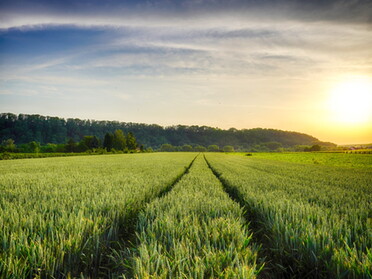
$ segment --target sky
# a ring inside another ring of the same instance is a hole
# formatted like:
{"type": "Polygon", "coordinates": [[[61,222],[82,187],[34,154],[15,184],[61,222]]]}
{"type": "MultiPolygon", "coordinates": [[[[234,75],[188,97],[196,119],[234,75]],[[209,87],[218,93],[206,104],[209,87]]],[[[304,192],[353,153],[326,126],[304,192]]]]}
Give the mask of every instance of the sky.
{"type": "Polygon", "coordinates": [[[121,121],[164,125],[204,125],[226,129],[230,128],[245,129],[260,127],[296,131],[312,135],[323,141],[330,141],[338,144],[361,143],[372,143],[372,0],[317,0],[313,1],[291,0],[205,0],[71,1],[44,0],[38,1],[0,0],[0,112],[35,114],[73,118],[121,121]]]}

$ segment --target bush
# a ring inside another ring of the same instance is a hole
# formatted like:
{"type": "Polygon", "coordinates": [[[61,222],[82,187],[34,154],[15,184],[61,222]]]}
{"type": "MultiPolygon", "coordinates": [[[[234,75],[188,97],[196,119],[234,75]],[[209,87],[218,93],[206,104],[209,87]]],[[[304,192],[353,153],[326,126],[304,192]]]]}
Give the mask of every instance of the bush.
{"type": "Polygon", "coordinates": [[[9,152],[2,152],[4,153],[0,153],[0,160],[7,160],[11,159],[12,156],[11,155],[9,152]]]}
{"type": "Polygon", "coordinates": [[[234,147],[230,145],[227,145],[223,147],[223,151],[226,152],[234,152],[234,147]]]}
{"type": "Polygon", "coordinates": [[[199,152],[206,152],[207,150],[204,146],[198,145],[194,147],[194,151],[199,152]]]}
{"type": "Polygon", "coordinates": [[[208,151],[211,152],[216,152],[220,151],[219,148],[219,146],[217,145],[209,145],[208,147],[208,151]]]}

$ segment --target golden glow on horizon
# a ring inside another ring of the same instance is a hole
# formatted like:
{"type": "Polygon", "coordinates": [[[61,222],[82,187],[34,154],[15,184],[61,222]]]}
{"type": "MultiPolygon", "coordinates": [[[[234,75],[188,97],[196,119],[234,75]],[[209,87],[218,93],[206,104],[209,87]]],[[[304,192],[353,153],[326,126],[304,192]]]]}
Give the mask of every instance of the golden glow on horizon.
{"type": "Polygon", "coordinates": [[[372,121],[372,80],[367,78],[351,78],[353,79],[348,79],[336,85],[331,91],[329,102],[330,114],[334,122],[342,124],[357,125],[362,125],[372,121]]]}

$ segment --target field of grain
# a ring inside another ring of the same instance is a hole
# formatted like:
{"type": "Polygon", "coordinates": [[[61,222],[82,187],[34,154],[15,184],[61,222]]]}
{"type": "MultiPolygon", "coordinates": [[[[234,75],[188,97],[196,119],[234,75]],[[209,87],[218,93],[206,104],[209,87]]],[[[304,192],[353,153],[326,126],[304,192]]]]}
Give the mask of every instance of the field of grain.
{"type": "Polygon", "coordinates": [[[319,165],[304,154],[288,154],[243,156],[218,153],[153,153],[137,154],[31,159],[0,161],[0,278],[289,278],[372,278],[372,155],[340,154],[350,156],[333,158],[334,154],[321,154],[319,165]]]}
{"type": "MultiPolygon", "coordinates": [[[[301,164],[305,164],[327,166],[332,166],[345,168],[360,169],[368,169],[372,172],[372,154],[348,153],[342,153],[332,152],[328,153],[322,152],[302,152],[280,153],[270,152],[272,153],[256,153],[253,155],[255,158],[259,158],[267,160],[271,160],[283,162],[288,162],[301,164]]],[[[246,153],[240,154],[245,155],[246,153]]]]}
{"type": "Polygon", "coordinates": [[[191,154],[178,154],[171,156],[164,154],[142,154],[138,155],[122,156],[118,155],[15,160],[0,162],[0,273],[2,278],[34,278],[34,276],[49,277],[53,276],[58,277],[83,275],[96,277],[102,274],[106,275],[111,273],[101,269],[107,267],[112,246],[131,232],[135,224],[138,212],[151,200],[167,190],[183,174],[195,155],[191,154]]]}
{"type": "MultiPolygon", "coordinates": [[[[372,173],[369,168],[359,168],[368,157],[363,157],[346,154],[350,160],[355,160],[357,167],[353,169],[348,161],[341,167],[285,162],[283,155],[277,160],[241,156],[227,156],[223,154],[208,155],[207,159],[214,173],[218,176],[233,199],[240,203],[247,211],[248,218],[255,229],[257,238],[263,245],[263,254],[267,257],[268,267],[277,277],[280,273],[283,277],[292,276],[299,278],[309,277],[338,278],[370,278],[372,267],[372,228],[371,224],[372,210],[372,173]]],[[[296,160],[300,161],[300,157],[296,155],[296,160]]],[[[293,154],[288,160],[293,161],[293,154]]],[[[321,154],[322,158],[328,154],[321,154]]],[[[306,163],[308,158],[304,157],[306,163]]]]}

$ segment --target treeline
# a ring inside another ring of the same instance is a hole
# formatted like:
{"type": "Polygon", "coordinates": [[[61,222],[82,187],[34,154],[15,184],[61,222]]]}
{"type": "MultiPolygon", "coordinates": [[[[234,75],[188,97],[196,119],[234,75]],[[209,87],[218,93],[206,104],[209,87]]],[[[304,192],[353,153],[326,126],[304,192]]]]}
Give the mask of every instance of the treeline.
{"type": "Polygon", "coordinates": [[[32,141],[16,145],[15,141],[11,138],[2,141],[0,147],[0,152],[21,153],[87,153],[85,152],[104,153],[108,152],[117,153],[125,153],[137,151],[144,151],[143,145],[139,145],[133,133],[129,132],[126,136],[122,130],[117,130],[112,133],[106,133],[102,140],[96,136],[83,136],[82,141],[76,142],[71,138],[65,143],[61,143],[57,144],[53,143],[42,144],[36,141],[32,141]]]}
{"type": "Polygon", "coordinates": [[[178,146],[174,146],[170,144],[164,144],[160,147],[159,151],[164,152],[235,152],[234,147],[229,145],[222,148],[221,148],[217,145],[210,145],[207,147],[200,145],[193,146],[189,145],[178,146]]]}
{"type": "Polygon", "coordinates": [[[217,145],[210,145],[207,147],[200,145],[193,146],[189,145],[178,146],[174,146],[170,144],[163,144],[158,151],[165,152],[226,152],[242,151],[255,152],[303,152],[324,151],[328,151],[332,147],[326,146],[322,146],[318,144],[315,144],[311,146],[303,145],[297,145],[290,147],[284,148],[281,143],[275,142],[267,142],[269,143],[264,143],[252,146],[253,147],[243,150],[235,150],[234,146],[228,145],[221,147],[217,145]]]}
{"type": "Polygon", "coordinates": [[[142,143],[146,148],[150,147],[157,150],[164,144],[181,147],[187,145],[194,147],[198,145],[206,147],[212,145],[216,145],[222,148],[225,146],[233,146],[235,150],[270,149],[272,145],[277,145],[277,148],[286,148],[301,145],[311,146],[315,144],[325,146],[334,144],[320,142],[317,138],[301,133],[270,129],[254,128],[256,129],[244,129],[240,130],[233,128],[226,130],[204,126],[189,126],[181,125],[166,127],[153,124],[148,124],[130,123],[114,121],[102,121],[74,119],[70,118],[66,119],[55,117],[36,115],[0,113],[0,142],[9,139],[13,139],[17,145],[28,143],[33,141],[38,142],[42,145],[66,143],[70,139],[79,142],[83,139],[85,135],[93,135],[100,139],[104,138],[106,133],[113,133],[117,130],[122,130],[126,135],[130,132],[136,135],[137,140],[142,143]]]}

